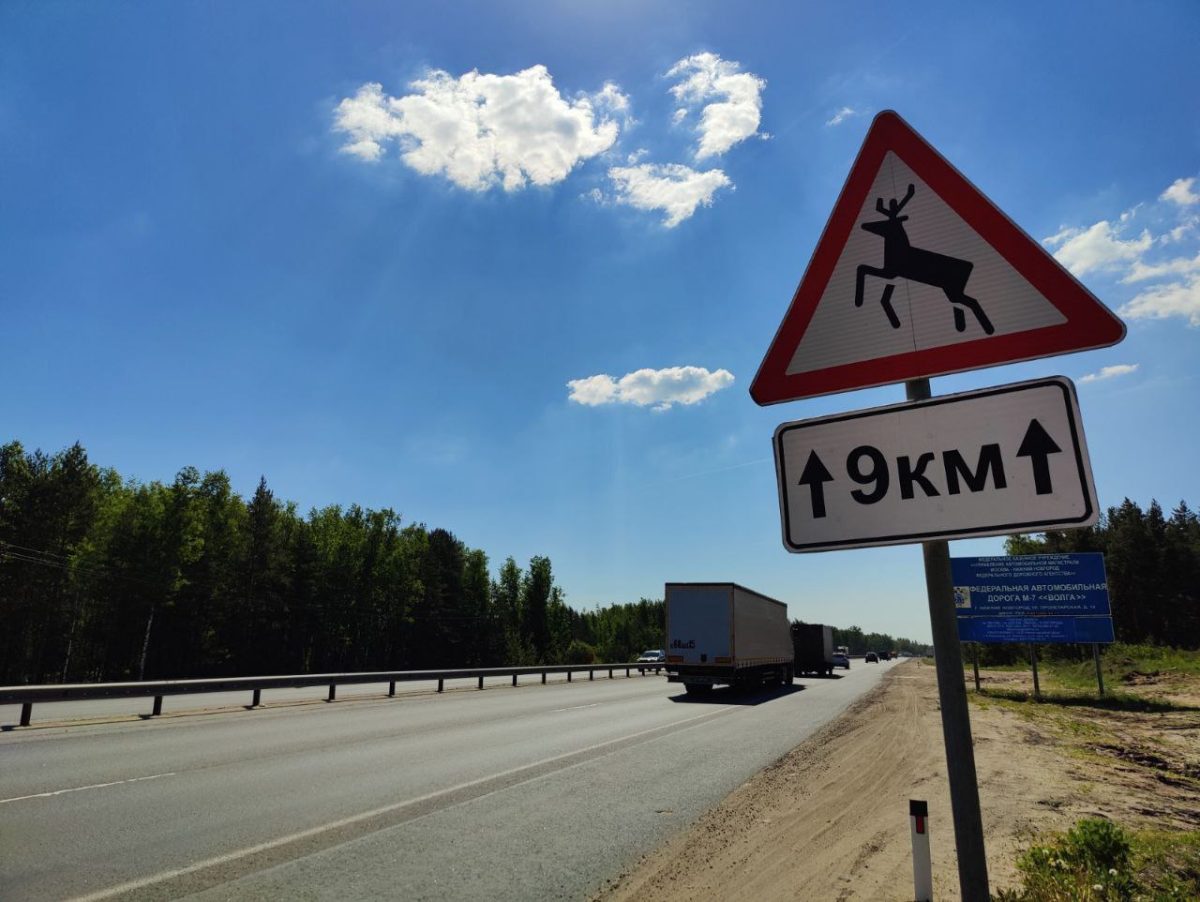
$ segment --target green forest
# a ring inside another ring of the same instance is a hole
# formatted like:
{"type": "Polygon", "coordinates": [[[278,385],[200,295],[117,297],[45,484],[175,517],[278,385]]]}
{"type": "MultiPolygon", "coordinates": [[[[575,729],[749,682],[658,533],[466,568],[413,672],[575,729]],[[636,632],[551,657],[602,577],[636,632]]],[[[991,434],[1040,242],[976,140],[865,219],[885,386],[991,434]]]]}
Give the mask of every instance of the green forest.
{"type": "MultiPolygon", "coordinates": [[[[203,473],[185,466],[170,484],[136,482],[92,463],[79,443],[52,456],[11,441],[0,452],[0,684],[103,681],[243,675],[629,661],[644,649],[663,647],[663,602],[649,599],[580,612],[567,604],[548,557],[536,556],[522,566],[509,556],[493,575],[486,552],[468,547],[446,529],[403,523],[395,510],[331,506],[303,513],[275,497],[264,478],[248,501],[234,492],[224,471],[203,473]]],[[[1200,648],[1200,519],[1182,501],[1168,519],[1156,501],[1144,511],[1128,498],[1091,528],[1007,539],[1009,554],[1103,551],[1118,641],[1200,648]]],[[[868,650],[923,651],[924,644],[852,627],[834,630],[834,642],[858,654],[868,650]]],[[[984,654],[998,659],[1022,653],[1014,646],[987,646],[984,654]]]]}
{"type": "Polygon", "coordinates": [[[248,502],[234,492],[224,471],[202,473],[185,466],[170,484],[136,482],[92,463],[79,443],[52,456],[11,442],[0,453],[0,684],[108,681],[286,673],[388,670],[630,660],[647,647],[662,647],[663,602],[646,600],[580,613],[567,605],[547,557],[535,556],[523,567],[509,557],[491,578],[487,554],[467,546],[446,529],[404,523],[394,510],[331,506],[304,514],[276,498],[263,479],[248,502]]]}
{"type": "MultiPolygon", "coordinates": [[[[1200,649],[1200,517],[1182,500],[1167,518],[1157,500],[1144,509],[1127,497],[1119,506],[1108,508],[1095,527],[1034,535],[1013,535],[1006,540],[1007,554],[1103,552],[1116,642],[1132,645],[1169,646],[1184,649],[1200,649]]],[[[1028,658],[1029,648],[1023,644],[987,644],[977,646],[980,664],[1009,664],[1028,658]]],[[[1083,659],[1091,656],[1091,646],[1040,645],[1039,656],[1051,659],[1083,659]]]]}

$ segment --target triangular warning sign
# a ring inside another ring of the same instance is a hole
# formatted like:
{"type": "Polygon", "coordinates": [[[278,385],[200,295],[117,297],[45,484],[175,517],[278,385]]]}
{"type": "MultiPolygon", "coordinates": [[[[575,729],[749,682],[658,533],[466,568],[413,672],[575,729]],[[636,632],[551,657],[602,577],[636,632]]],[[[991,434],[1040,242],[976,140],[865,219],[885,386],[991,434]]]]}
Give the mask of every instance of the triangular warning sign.
{"type": "Polygon", "coordinates": [[[749,390],[755,401],[762,405],[1112,345],[1125,337],[1124,324],[892,111],[876,116],[788,311],[749,390]]]}

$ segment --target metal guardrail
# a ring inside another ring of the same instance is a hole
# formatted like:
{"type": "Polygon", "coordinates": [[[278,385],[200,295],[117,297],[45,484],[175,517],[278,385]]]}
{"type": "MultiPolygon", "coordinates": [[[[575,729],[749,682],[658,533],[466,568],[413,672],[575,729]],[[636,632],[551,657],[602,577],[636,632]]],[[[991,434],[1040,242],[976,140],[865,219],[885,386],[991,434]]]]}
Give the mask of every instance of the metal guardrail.
{"type": "Polygon", "coordinates": [[[397,682],[437,682],[437,692],[443,692],[445,680],[477,678],[477,689],[483,689],[485,678],[511,676],[513,686],[518,685],[519,676],[540,675],[542,684],[546,683],[548,674],[566,674],[569,683],[575,673],[588,673],[589,680],[594,680],[596,671],[606,672],[611,680],[615,671],[624,670],[627,678],[633,670],[659,672],[665,664],[624,663],[517,667],[290,675],[110,683],[29,685],[0,687],[0,705],[21,704],[20,726],[30,725],[33,704],[69,701],[124,698],[154,698],[151,716],[162,715],[162,699],[168,695],[245,691],[252,692],[250,708],[260,706],[262,690],[316,686],[328,686],[327,702],[335,701],[337,686],[376,683],[388,683],[388,697],[394,696],[397,682]]]}

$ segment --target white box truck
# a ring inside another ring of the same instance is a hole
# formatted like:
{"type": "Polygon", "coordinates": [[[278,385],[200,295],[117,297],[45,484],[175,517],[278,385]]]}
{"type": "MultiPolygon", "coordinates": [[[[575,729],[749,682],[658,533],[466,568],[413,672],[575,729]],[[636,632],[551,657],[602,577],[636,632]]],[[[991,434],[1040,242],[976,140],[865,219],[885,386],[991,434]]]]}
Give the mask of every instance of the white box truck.
{"type": "Polygon", "coordinates": [[[750,686],[771,685],[790,685],[793,679],[794,655],[786,604],[732,583],[666,583],[665,590],[667,651],[666,668],[669,681],[682,683],[689,694],[706,694],[718,685],[750,686]]]}

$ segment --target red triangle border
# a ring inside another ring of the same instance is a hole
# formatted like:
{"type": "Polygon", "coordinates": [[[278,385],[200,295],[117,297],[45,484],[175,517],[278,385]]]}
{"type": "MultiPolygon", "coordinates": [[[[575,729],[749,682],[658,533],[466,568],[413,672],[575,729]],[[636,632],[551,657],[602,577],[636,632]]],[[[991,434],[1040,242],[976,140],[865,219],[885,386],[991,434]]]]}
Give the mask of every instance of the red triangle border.
{"type": "Polygon", "coordinates": [[[787,312],[750,387],[750,395],[760,406],[1114,345],[1125,337],[1125,324],[959,172],[895,112],[888,110],[876,115],[787,312]],[[988,337],[944,347],[913,351],[788,376],[786,369],[820,301],[884,157],[888,151],[896,153],[928,186],[1064,315],[1064,323],[997,337],[988,337]]]}

